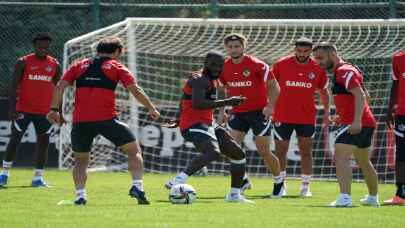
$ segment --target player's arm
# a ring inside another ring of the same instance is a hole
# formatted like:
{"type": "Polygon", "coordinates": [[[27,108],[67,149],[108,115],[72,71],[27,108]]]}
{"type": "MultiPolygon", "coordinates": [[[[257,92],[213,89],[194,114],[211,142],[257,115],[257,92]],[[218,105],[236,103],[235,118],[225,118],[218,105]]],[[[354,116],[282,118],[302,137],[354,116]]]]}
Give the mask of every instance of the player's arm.
{"type": "Polygon", "coordinates": [[[63,95],[64,91],[67,87],[71,85],[69,82],[62,79],[62,80],[59,81],[55,87],[52,98],[51,107],[49,112],[47,115],[47,119],[53,124],[61,124],[61,121],[60,108],[62,104],[63,95]]]}
{"type": "Polygon", "coordinates": [[[267,81],[268,102],[267,106],[264,108],[263,113],[265,115],[266,119],[270,119],[274,109],[276,103],[280,93],[280,88],[279,84],[276,79],[273,78],[273,79],[267,81]]]}
{"type": "Polygon", "coordinates": [[[350,93],[354,96],[355,104],[355,110],[353,122],[349,129],[349,133],[354,135],[360,133],[362,126],[361,127],[361,122],[363,114],[364,106],[366,100],[366,96],[361,86],[359,86],[349,90],[350,93]]]}
{"type": "Polygon", "coordinates": [[[245,98],[240,96],[236,96],[224,99],[212,100],[210,100],[206,98],[206,94],[209,83],[208,79],[207,79],[203,77],[199,77],[192,80],[192,107],[196,109],[210,109],[227,106],[236,106],[242,103],[245,99],[245,98]]]}
{"type": "Polygon", "coordinates": [[[320,101],[324,109],[323,120],[323,122],[324,126],[328,126],[329,124],[330,105],[330,94],[328,88],[324,88],[324,89],[319,90],[320,97],[320,101]]]}
{"type": "MultiPolygon", "coordinates": [[[[224,123],[228,122],[228,116],[226,112],[225,107],[220,107],[219,110],[219,117],[218,122],[220,123],[224,123]]],[[[220,86],[217,91],[218,91],[218,99],[225,99],[227,96],[226,90],[225,86],[220,86]]]]}
{"type": "Polygon", "coordinates": [[[393,81],[390,93],[389,102],[388,107],[386,113],[386,123],[389,128],[393,128],[394,124],[394,115],[395,107],[397,104],[398,89],[399,85],[398,81],[400,73],[399,72],[397,68],[397,65],[394,57],[392,61],[392,77],[393,81]]]}
{"type": "Polygon", "coordinates": [[[9,117],[12,121],[16,119],[16,107],[17,93],[17,89],[21,81],[23,74],[25,66],[25,61],[21,59],[20,59],[16,62],[14,71],[12,77],[12,82],[9,91],[9,117]]]}
{"type": "Polygon", "coordinates": [[[157,119],[160,117],[160,113],[159,112],[156,108],[154,104],[152,103],[150,99],[141,87],[136,83],[133,84],[126,87],[134,97],[139,102],[149,110],[149,113],[152,118],[156,120],[157,119]]]}

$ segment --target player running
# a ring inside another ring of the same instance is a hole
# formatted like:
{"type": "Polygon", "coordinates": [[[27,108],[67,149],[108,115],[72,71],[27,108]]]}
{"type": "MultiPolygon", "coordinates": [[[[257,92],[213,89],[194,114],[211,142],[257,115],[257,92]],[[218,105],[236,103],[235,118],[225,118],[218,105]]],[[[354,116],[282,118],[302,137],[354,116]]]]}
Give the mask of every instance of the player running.
{"type": "Polygon", "coordinates": [[[329,206],[336,207],[352,207],[351,188],[352,169],[350,163],[352,153],[362,171],[369,193],[366,197],[360,200],[363,205],[375,206],[379,206],[378,197],[378,179],[377,174],[369,158],[370,151],[373,135],[376,125],[376,121],[369,107],[368,102],[369,95],[367,90],[364,85],[364,77],[362,71],[355,65],[345,62],[339,57],[335,46],[327,42],[323,42],[313,47],[314,56],[317,63],[324,69],[333,70],[334,74],[332,92],[338,116],[338,123],[340,127],[337,132],[335,143],[335,151],[336,173],[338,179],[341,195],[329,206]]]}
{"type": "Polygon", "coordinates": [[[57,85],[54,93],[50,112],[48,114],[48,119],[53,123],[58,123],[60,119],[59,112],[59,108],[65,87],[73,85],[74,81],[76,86],[73,119],[73,127],[71,133],[72,148],[74,153],[73,179],[76,187],[76,199],[74,203],[77,205],[84,205],[87,201],[87,197],[85,188],[87,177],[87,169],[89,162],[89,154],[93,140],[98,134],[102,135],[124,151],[128,156],[128,166],[132,176],[133,184],[129,192],[130,196],[136,198],[139,204],[150,204],[144,192],[142,179],[143,171],[143,160],[140,147],[129,127],[117,119],[117,115],[115,101],[115,90],[118,82],[121,82],[137,100],[149,110],[150,116],[154,119],[158,119],[160,114],[141,87],[139,87],[132,73],[118,61],[123,51],[123,47],[119,38],[115,37],[109,37],[100,40],[97,46],[97,55],[92,58],[86,58],[75,63],[67,70],[57,85]]]}
{"type": "MultiPolygon", "coordinates": [[[[183,88],[183,95],[180,106],[180,118],[178,124],[182,134],[186,141],[191,141],[194,145],[197,151],[201,152],[202,154],[193,159],[186,169],[165,184],[166,188],[170,189],[172,186],[185,183],[190,176],[211,162],[217,160],[222,154],[228,157],[230,161],[231,183],[231,189],[225,200],[229,202],[251,203],[252,201],[246,199],[240,192],[243,178],[245,174],[245,166],[246,160],[244,152],[236,141],[227,133],[225,129],[219,126],[215,127],[212,126],[214,109],[218,107],[239,105],[245,100],[244,97],[238,96],[231,97],[223,100],[216,100],[217,88],[217,79],[223,69],[224,61],[224,56],[217,52],[212,51],[207,54],[205,58],[204,66],[201,72],[194,73],[183,88]]],[[[170,127],[178,127],[176,124],[170,127]]]]}
{"type": "Polygon", "coordinates": [[[40,33],[36,35],[32,41],[34,53],[22,57],[17,60],[12,78],[12,82],[9,97],[9,117],[12,122],[12,130],[10,140],[7,146],[3,161],[3,170],[0,176],[0,186],[5,186],[7,184],[12,164],[15,159],[17,151],[17,147],[28,126],[32,122],[34,126],[37,138],[37,143],[36,160],[34,174],[31,184],[32,187],[48,187],[47,183],[43,180],[44,167],[47,161],[48,153],[49,137],[52,132],[53,128],[50,122],[46,119],[46,115],[49,110],[54,86],[59,79],[61,71],[60,66],[57,60],[48,54],[52,38],[48,33],[40,33]]]}
{"type": "MultiPolygon", "coordinates": [[[[228,96],[242,96],[248,98],[245,102],[232,108],[230,120],[222,107],[220,114],[222,121],[227,122],[230,129],[230,133],[238,143],[242,143],[245,136],[251,128],[255,136],[255,142],[258,152],[263,158],[266,165],[273,175],[274,179],[274,184],[272,198],[281,198],[283,190],[283,180],[280,174],[280,167],[278,159],[270,150],[271,116],[273,112],[273,108],[279,94],[279,85],[271,73],[268,65],[254,56],[246,55],[245,52],[247,45],[247,39],[241,34],[229,34],[224,39],[224,45],[229,58],[226,59],[223,71],[219,79],[224,86],[228,96]]],[[[251,188],[251,184],[246,176],[242,188],[242,192],[247,189],[251,188]]]]}
{"type": "Polygon", "coordinates": [[[275,148],[276,154],[280,162],[281,174],[284,180],[284,194],[286,194],[286,184],[285,180],[286,174],[286,160],[291,134],[295,131],[298,139],[298,143],[301,159],[301,178],[302,182],[299,194],[303,197],[311,197],[312,195],[309,186],[312,173],[312,154],[313,140],[315,133],[316,114],[315,97],[315,93],[319,91],[322,104],[324,108],[323,120],[325,125],[328,126],[329,108],[328,78],[325,70],[321,69],[310,56],[312,51],[312,40],[302,37],[295,42],[295,55],[290,55],[282,58],[273,64],[271,71],[278,82],[280,86],[280,94],[276,103],[273,116],[273,121],[275,141],[275,148]]]}
{"type": "Polygon", "coordinates": [[[397,190],[395,196],[388,200],[384,201],[384,204],[391,205],[405,205],[405,135],[404,137],[405,131],[405,51],[401,51],[394,54],[392,61],[392,73],[393,83],[390,96],[389,106],[387,112],[387,124],[389,128],[393,128],[395,126],[394,130],[396,143],[396,182],[397,190]]]}

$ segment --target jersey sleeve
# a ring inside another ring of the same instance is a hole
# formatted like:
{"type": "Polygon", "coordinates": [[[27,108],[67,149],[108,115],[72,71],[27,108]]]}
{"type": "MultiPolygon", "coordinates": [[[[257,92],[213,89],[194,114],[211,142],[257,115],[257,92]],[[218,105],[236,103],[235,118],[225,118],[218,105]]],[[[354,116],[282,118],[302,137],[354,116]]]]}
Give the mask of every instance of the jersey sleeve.
{"type": "Polygon", "coordinates": [[[80,63],[78,62],[69,67],[68,69],[63,75],[61,79],[62,80],[66,81],[71,85],[72,85],[74,81],[78,78],[79,74],[78,73],[78,68],[80,67],[80,63]]]}
{"type": "Polygon", "coordinates": [[[275,62],[272,66],[270,70],[272,77],[276,79],[277,81],[279,78],[279,63],[277,62],[275,62]]]}
{"type": "Polygon", "coordinates": [[[271,72],[270,74],[270,69],[269,65],[262,61],[257,61],[256,64],[256,69],[259,77],[262,77],[265,82],[269,80],[275,79],[274,78],[274,76],[271,72]]]}
{"type": "Polygon", "coordinates": [[[322,70],[320,72],[320,77],[317,87],[318,89],[323,90],[327,88],[328,88],[329,83],[329,79],[326,73],[326,71],[322,70]]]}
{"type": "Polygon", "coordinates": [[[392,78],[394,81],[399,79],[400,75],[400,72],[398,68],[399,68],[399,64],[397,62],[397,58],[394,56],[392,60],[392,78]]]}
{"type": "Polygon", "coordinates": [[[123,85],[126,88],[131,85],[134,84],[136,84],[136,80],[134,75],[123,65],[121,64],[117,64],[118,75],[118,79],[123,85]]]}
{"type": "Polygon", "coordinates": [[[357,87],[361,87],[361,82],[359,79],[358,75],[356,75],[356,72],[352,70],[340,70],[342,71],[338,71],[336,77],[336,82],[346,88],[346,90],[350,90],[355,88],[357,87]]]}

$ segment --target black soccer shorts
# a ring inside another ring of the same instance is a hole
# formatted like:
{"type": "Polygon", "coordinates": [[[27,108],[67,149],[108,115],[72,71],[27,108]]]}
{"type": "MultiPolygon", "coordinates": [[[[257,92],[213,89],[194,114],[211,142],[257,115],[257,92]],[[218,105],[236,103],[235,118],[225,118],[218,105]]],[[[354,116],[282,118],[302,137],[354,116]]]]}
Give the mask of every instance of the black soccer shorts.
{"type": "Polygon", "coordinates": [[[355,135],[353,135],[348,132],[349,126],[350,125],[342,125],[337,131],[335,139],[335,144],[339,143],[357,146],[359,148],[369,148],[372,144],[373,135],[375,128],[371,127],[364,127],[362,128],[360,133],[355,135]]]}
{"type": "Polygon", "coordinates": [[[114,119],[103,121],[87,122],[83,122],[73,123],[72,131],[71,132],[72,148],[74,152],[81,152],[85,153],[90,152],[92,143],[94,138],[99,134],[103,136],[110,141],[116,146],[121,146],[131,142],[135,142],[135,136],[127,125],[114,118],[114,119]]]}
{"type": "Polygon", "coordinates": [[[37,135],[40,134],[47,134],[47,135],[51,134],[54,128],[52,124],[47,120],[45,115],[32,114],[28,113],[18,113],[17,118],[13,123],[13,128],[19,132],[24,133],[27,129],[30,123],[32,122],[34,126],[37,135]]]}
{"type": "Polygon", "coordinates": [[[294,130],[295,130],[297,138],[298,137],[307,137],[314,138],[315,134],[315,125],[313,124],[295,124],[285,123],[275,122],[273,125],[274,130],[274,134],[275,140],[283,141],[286,140],[290,140],[292,134],[294,130]]]}
{"type": "Polygon", "coordinates": [[[228,128],[246,133],[251,129],[252,129],[254,135],[257,136],[269,136],[271,133],[271,120],[266,120],[264,115],[263,115],[262,111],[254,111],[254,112],[232,113],[230,117],[230,119],[228,123],[228,128]]]}
{"type": "Polygon", "coordinates": [[[396,157],[397,161],[405,162],[405,116],[396,116],[395,119],[395,130],[394,128],[396,147],[396,157]]]}
{"type": "Polygon", "coordinates": [[[214,152],[220,153],[220,151],[218,141],[216,137],[214,128],[213,127],[206,124],[201,123],[197,123],[186,129],[181,131],[183,138],[184,136],[185,141],[192,142],[195,147],[197,151],[202,152],[207,148],[211,148],[214,152]]]}

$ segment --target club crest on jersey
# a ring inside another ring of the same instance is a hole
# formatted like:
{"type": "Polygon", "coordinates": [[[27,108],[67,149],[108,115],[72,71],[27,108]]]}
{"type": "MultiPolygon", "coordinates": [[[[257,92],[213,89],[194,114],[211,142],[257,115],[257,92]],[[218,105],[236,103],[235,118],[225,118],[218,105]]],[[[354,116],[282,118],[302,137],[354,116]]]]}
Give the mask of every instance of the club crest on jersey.
{"type": "Polygon", "coordinates": [[[400,124],[399,126],[398,124],[398,130],[401,131],[405,131],[405,125],[404,124],[400,124]]]}
{"type": "Polygon", "coordinates": [[[315,79],[316,75],[312,72],[311,71],[308,75],[308,78],[311,80],[315,79]]]}
{"type": "Polygon", "coordinates": [[[48,65],[45,70],[48,72],[51,72],[52,71],[52,67],[48,65]]]}
{"type": "Polygon", "coordinates": [[[250,72],[251,73],[249,69],[244,69],[243,72],[243,76],[246,77],[250,76],[250,72]]]}

